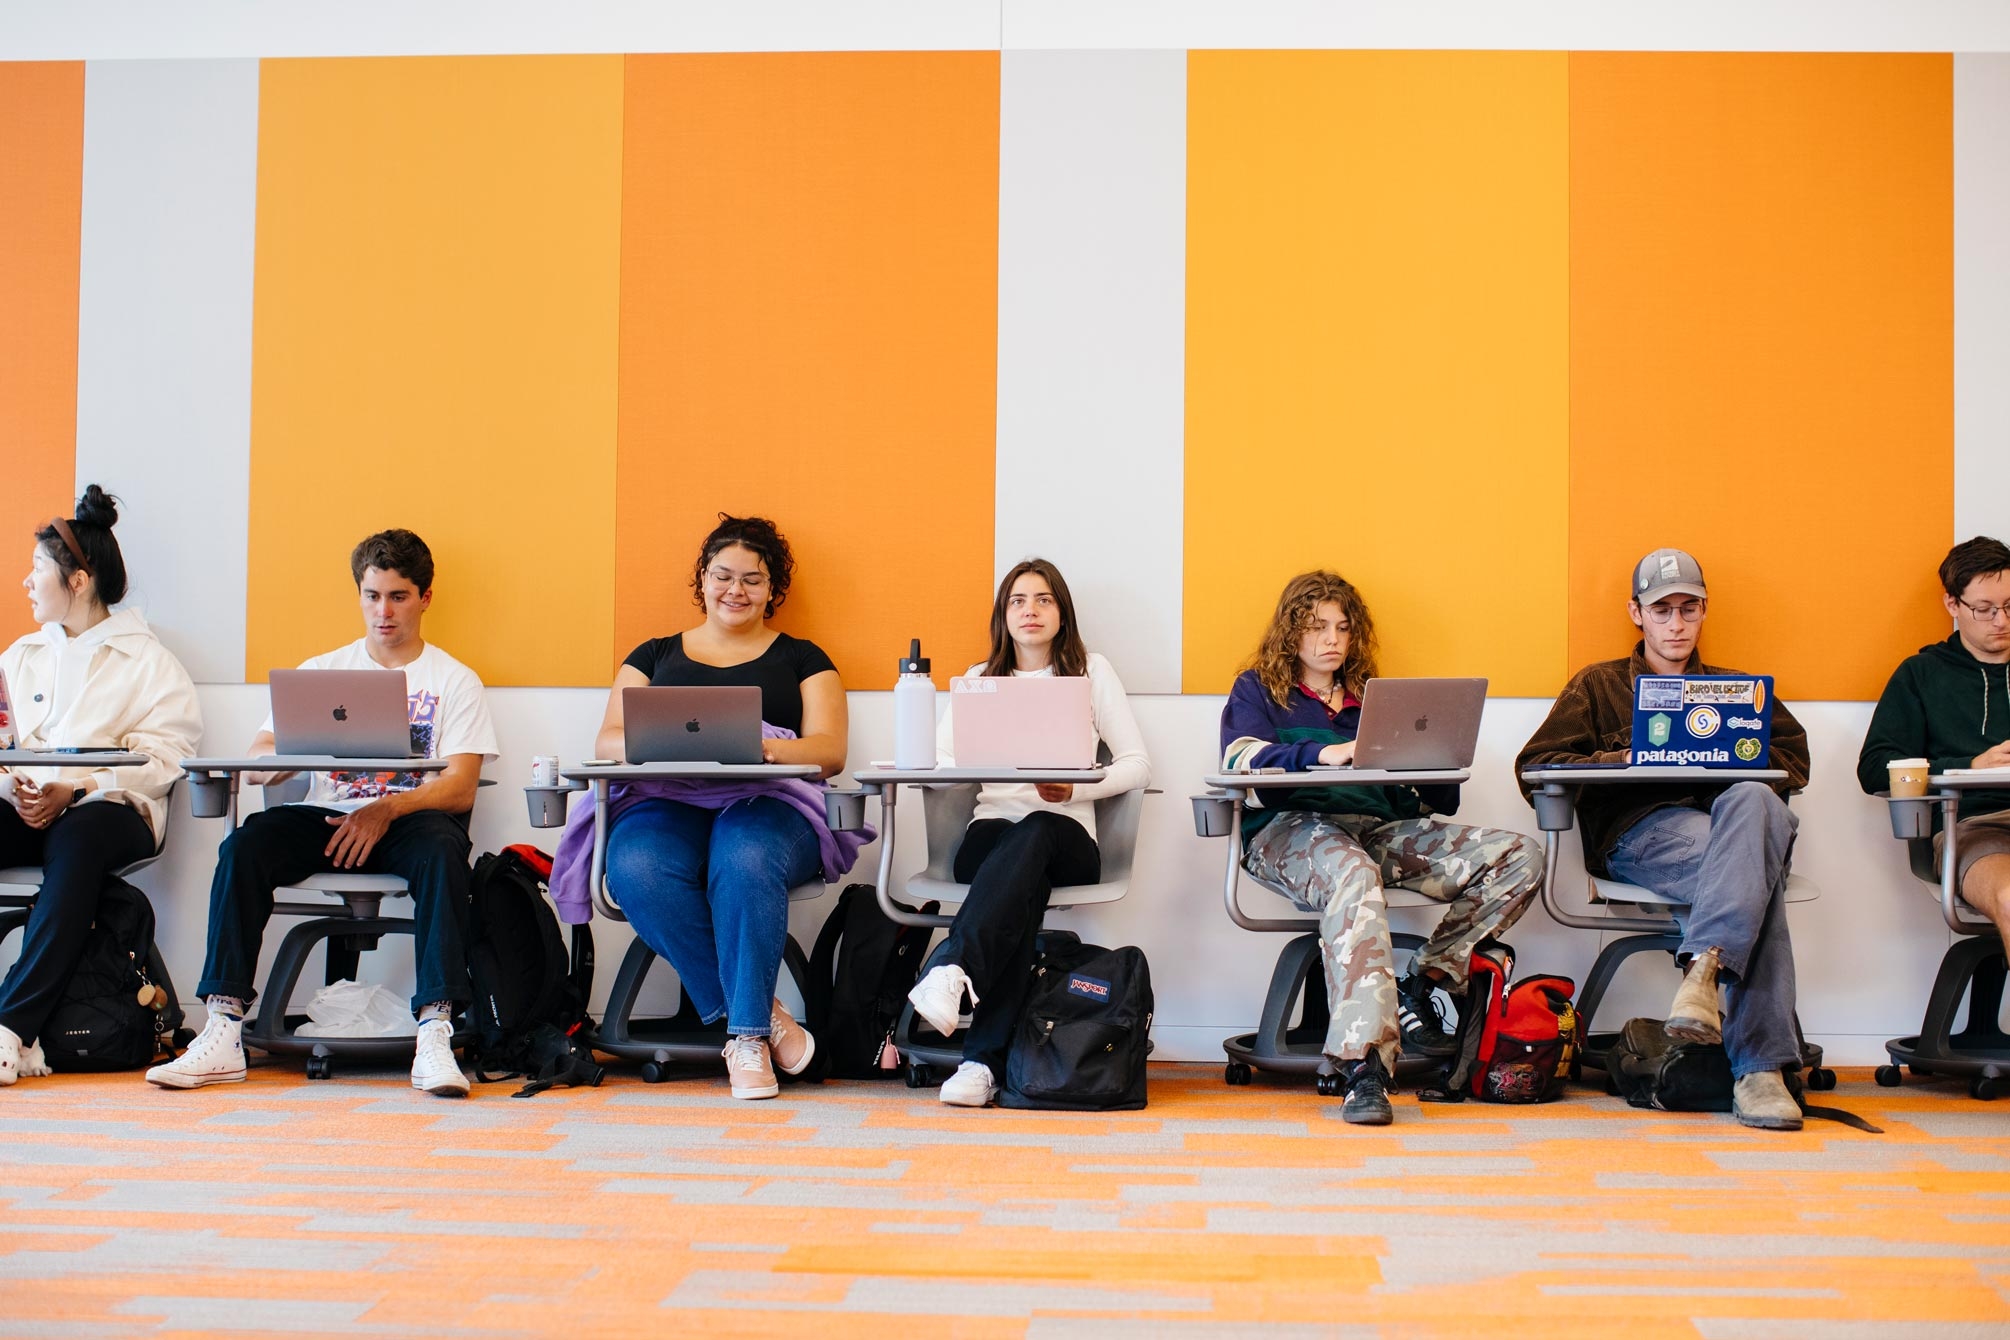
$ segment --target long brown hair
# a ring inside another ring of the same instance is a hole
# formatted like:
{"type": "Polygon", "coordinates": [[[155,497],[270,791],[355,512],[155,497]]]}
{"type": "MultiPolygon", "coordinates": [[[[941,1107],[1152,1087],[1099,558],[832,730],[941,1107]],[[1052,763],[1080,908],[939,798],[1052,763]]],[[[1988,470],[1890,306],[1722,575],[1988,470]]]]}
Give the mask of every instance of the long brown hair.
{"type": "Polygon", "coordinates": [[[1329,602],[1338,604],[1351,627],[1347,655],[1336,677],[1347,693],[1359,698],[1368,679],[1376,677],[1378,645],[1370,613],[1358,590],[1335,572],[1320,570],[1297,575],[1285,585],[1259,647],[1247,664],[1279,707],[1286,707],[1291,689],[1302,678],[1298,652],[1302,634],[1313,624],[1318,604],[1329,602]]]}
{"type": "Polygon", "coordinates": [[[1007,616],[1007,603],[1015,583],[1022,576],[1030,573],[1044,579],[1053,595],[1060,615],[1061,624],[1049,650],[1055,675],[1078,677],[1086,674],[1086,650],[1080,634],[1070,592],[1057,567],[1047,560],[1032,557],[1022,561],[1009,570],[999,584],[990,620],[990,651],[981,673],[986,676],[1011,675],[1015,662],[1014,645],[1010,637],[1007,616]]]}

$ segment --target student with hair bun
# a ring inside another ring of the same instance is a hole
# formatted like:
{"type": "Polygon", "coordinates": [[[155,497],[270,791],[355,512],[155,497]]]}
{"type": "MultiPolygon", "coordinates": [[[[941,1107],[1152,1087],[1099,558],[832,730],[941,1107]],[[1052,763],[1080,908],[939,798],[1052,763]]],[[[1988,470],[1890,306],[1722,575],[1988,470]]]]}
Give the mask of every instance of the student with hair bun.
{"type": "Polygon", "coordinates": [[[21,954],[0,985],[0,1087],[47,1073],[39,1036],[79,958],[106,881],[114,871],[153,855],[164,833],[169,793],[201,733],[200,709],[190,676],[135,611],[111,609],[126,596],[127,572],[113,528],[118,518],[116,500],[93,483],[79,500],[73,518],[56,518],[35,533],[30,572],[22,584],[41,630],[19,639],[0,656],[19,749],[105,749],[146,755],[143,765],[112,769],[41,766],[0,769],[0,867],[41,865],[44,880],[24,932],[21,954]]]}

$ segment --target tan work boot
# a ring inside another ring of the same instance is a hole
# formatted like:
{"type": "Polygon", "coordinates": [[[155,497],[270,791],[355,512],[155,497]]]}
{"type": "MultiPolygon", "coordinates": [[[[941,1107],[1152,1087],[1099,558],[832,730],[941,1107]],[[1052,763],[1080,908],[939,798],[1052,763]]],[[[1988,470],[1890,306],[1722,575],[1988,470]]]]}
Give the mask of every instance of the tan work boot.
{"type": "Polygon", "coordinates": [[[1713,1044],[1721,1041],[1721,1015],[1718,991],[1719,951],[1714,947],[1693,957],[1682,982],[1673,1000],[1664,1028],[1665,1035],[1676,1041],[1713,1044]]]}
{"type": "Polygon", "coordinates": [[[1768,1130],[1802,1130],[1804,1119],[1801,1110],[1788,1088],[1781,1073],[1775,1069],[1748,1074],[1736,1080],[1734,1088],[1734,1115],[1740,1124],[1768,1130]]]}

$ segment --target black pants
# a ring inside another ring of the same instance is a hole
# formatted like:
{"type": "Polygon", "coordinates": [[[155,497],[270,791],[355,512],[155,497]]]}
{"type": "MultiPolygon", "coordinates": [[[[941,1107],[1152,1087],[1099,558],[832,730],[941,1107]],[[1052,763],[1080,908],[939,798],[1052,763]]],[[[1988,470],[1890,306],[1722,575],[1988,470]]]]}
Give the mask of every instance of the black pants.
{"type": "Polygon", "coordinates": [[[1081,824],[1056,812],[1038,811],[1018,821],[999,819],[978,820],[968,827],[954,863],[954,879],[972,886],[946,937],[941,961],[962,966],[980,1000],[965,1036],[964,1059],[986,1064],[1002,1082],[1006,1055],[1030,986],[1038,932],[1054,886],[1098,882],[1101,852],[1081,824]]]}
{"type": "Polygon", "coordinates": [[[75,966],[97,911],[101,891],[112,872],[155,854],[154,836],[139,812],[127,805],[107,800],[72,805],[45,830],[32,829],[11,805],[0,801],[0,867],[41,865],[44,872],[42,886],[24,929],[21,954],[0,985],[0,1022],[26,1042],[37,1041],[75,966]]]}
{"type": "Polygon", "coordinates": [[[251,815],[223,842],[211,891],[207,952],[198,996],[223,995],[251,1002],[264,930],[272,913],[274,890],[315,874],[360,873],[401,876],[407,881],[413,902],[417,990],[412,1002],[414,1012],[437,1001],[463,1005],[470,1000],[464,945],[469,903],[470,841],[464,818],[435,810],[418,811],[396,818],[361,867],[339,873],[325,850],[336,829],[328,820],[341,813],[313,806],[285,805],[251,815]]]}

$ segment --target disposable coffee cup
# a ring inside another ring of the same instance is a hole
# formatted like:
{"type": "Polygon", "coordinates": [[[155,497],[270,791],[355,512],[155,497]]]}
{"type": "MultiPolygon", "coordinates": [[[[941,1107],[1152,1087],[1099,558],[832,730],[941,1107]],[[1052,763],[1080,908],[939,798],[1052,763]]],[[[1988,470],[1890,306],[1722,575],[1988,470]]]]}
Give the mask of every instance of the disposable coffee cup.
{"type": "Polygon", "coordinates": [[[1890,794],[1894,798],[1916,798],[1927,794],[1930,769],[1929,761],[1921,758],[1892,760],[1888,765],[1890,794]]]}

